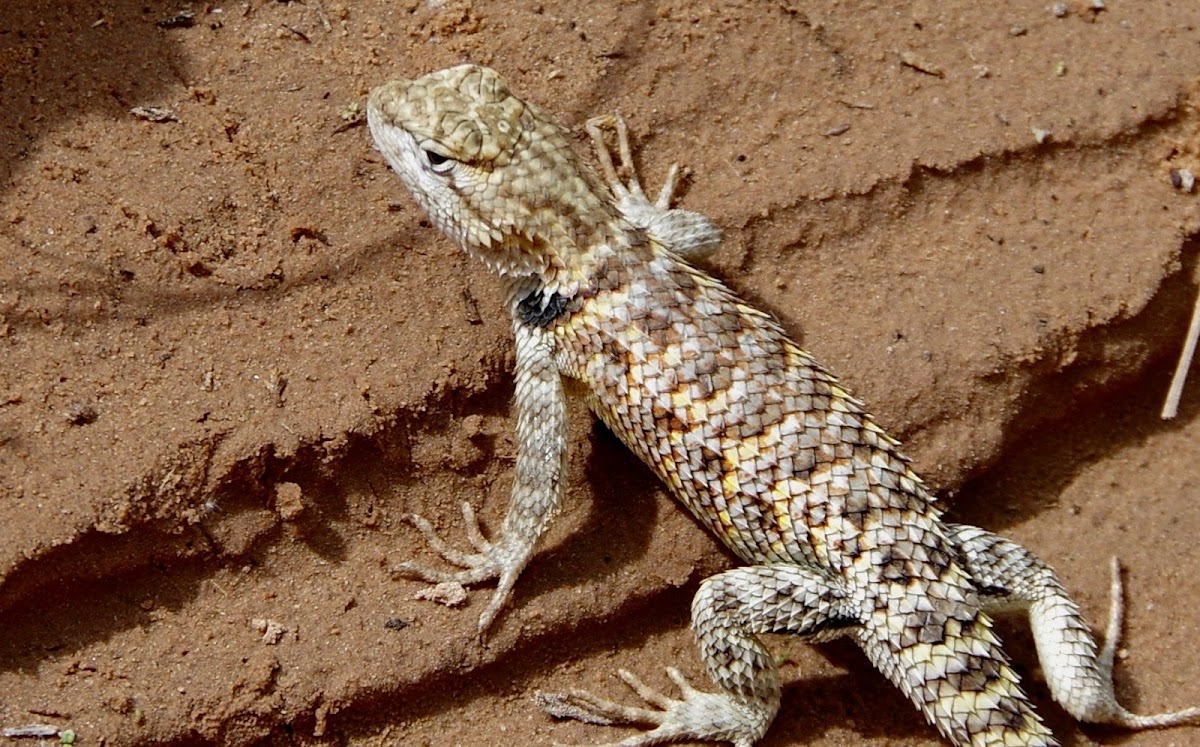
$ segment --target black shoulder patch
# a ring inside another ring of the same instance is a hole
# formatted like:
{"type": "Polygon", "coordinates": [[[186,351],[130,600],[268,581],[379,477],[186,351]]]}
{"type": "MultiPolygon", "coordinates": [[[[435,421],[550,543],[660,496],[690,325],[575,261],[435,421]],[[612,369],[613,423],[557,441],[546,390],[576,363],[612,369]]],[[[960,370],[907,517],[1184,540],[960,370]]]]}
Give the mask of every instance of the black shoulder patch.
{"type": "Polygon", "coordinates": [[[524,297],[517,305],[517,312],[521,321],[526,324],[542,328],[547,327],[566,312],[569,304],[569,299],[557,292],[547,295],[544,290],[539,289],[524,297]]]}

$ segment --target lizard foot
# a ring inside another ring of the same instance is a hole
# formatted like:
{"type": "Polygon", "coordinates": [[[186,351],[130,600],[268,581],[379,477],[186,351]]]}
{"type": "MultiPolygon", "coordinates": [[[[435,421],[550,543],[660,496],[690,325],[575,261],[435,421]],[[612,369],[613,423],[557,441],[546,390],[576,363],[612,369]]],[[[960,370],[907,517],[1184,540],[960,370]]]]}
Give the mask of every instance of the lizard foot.
{"type": "Polygon", "coordinates": [[[407,578],[414,578],[436,584],[447,582],[468,585],[499,578],[500,582],[492,598],[479,619],[479,630],[481,634],[487,630],[507,599],[518,575],[525,564],[525,558],[513,552],[503,543],[493,543],[484,538],[477,516],[469,503],[463,502],[462,509],[467,539],[476,552],[464,552],[453,547],[440,536],[427,519],[415,514],[408,514],[403,518],[419,530],[434,551],[444,559],[462,570],[439,570],[416,562],[405,562],[394,565],[391,570],[394,575],[407,578]]]}
{"type": "Polygon", "coordinates": [[[645,230],[656,240],[679,256],[692,260],[703,259],[712,253],[720,244],[721,232],[706,216],[692,211],[671,208],[670,203],[678,182],[680,170],[678,164],[673,164],[655,202],[651,203],[644,192],[634,166],[626,122],[618,115],[604,115],[590,119],[584,126],[592,140],[605,178],[616,199],[618,209],[629,222],[645,230]],[[617,136],[617,146],[621,169],[628,174],[627,182],[623,182],[614,163],[602,130],[606,126],[614,126],[617,136]]]}
{"type": "Polygon", "coordinates": [[[700,692],[676,669],[671,666],[666,672],[683,694],[683,699],[671,698],[646,685],[635,675],[623,669],[617,671],[620,678],[654,709],[627,706],[578,690],[560,694],[537,692],[534,697],[538,706],[555,718],[576,720],[596,725],[640,724],[653,725],[654,729],[602,747],[645,747],[667,742],[693,739],[730,742],[736,747],[750,747],[764,733],[775,712],[753,701],[736,699],[727,694],[700,692]]]}
{"type": "Polygon", "coordinates": [[[1110,565],[1111,576],[1109,616],[1104,643],[1097,658],[1097,676],[1101,679],[1100,697],[1091,697],[1080,717],[1083,721],[1113,724],[1133,729],[1161,728],[1179,725],[1200,725],[1200,706],[1172,712],[1146,715],[1132,713],[1119,704],[1114,696],[1113,665],[1123,626],[1124,599],[1120,565],[1117,557],[1112,557],[1110,565]]]}
{"type": "Polygon", "coordinates": [[[1054,571],[1043,561],[1016,543],[976,527],[948,523],[950,539],[978,587],[991,589],[993,610],[1024,609],[1029,616],[1039,659],[1053,698],[1079,721],[1116,725],[1132,729],[1141,729],[1200,724],[1200,708],[1195,707],[1172,712],[1144,715],[1133,713],[1120,704],[1116,697],[1113,676],[1114,661],[1122,630],[1124,603],[1120,564],[1115,556],[1111,561],[1110,610],[1103,646],[1098,646],[1077,605],[1070,599],[1054,571]]]}

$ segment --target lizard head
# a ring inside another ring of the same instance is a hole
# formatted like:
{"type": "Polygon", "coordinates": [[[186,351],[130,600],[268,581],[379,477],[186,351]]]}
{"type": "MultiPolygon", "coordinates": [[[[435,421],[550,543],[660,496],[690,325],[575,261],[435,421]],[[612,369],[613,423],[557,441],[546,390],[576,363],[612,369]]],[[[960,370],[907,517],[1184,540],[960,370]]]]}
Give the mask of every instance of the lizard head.
{"type": "Polygon", "coordinates": [[[377,147],[436,225],[470,253],[484,260],[493,271],[503,276],[533,276],[562,292],[572,293],[589,246],[603,239],[618,215],[607,189],[573,152],[566,132],[535,107],[512,95],[505,80],[492,69],[473,65],[462,65],[408,80],[393,80],[372,90],[367,107],[368,124],[377,147]]]}

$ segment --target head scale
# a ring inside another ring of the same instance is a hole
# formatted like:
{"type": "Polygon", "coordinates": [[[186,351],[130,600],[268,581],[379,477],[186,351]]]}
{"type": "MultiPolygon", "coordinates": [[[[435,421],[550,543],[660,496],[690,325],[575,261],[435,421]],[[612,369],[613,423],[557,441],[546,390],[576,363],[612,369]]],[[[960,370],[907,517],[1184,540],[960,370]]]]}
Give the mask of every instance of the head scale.
{"type": "Polygon", "coordinates": [[[512,95],[505,80],[492,69],[473,65],[462,65],[413,79],[392,81],[372,90],[368,103],[368,122],[377,146],[437,226],[500,275],[539,275],[547,285],[566,286],[572,260],[567,254],[580,255],[614,213],[605,188],[575,156],[564,131],[533,106],[512,95]]]}
{"type": "Polygon", "coordinates": [[[451,152],[446,155],[466,163],[490,162],[512,149],[518,138],[524,103],[510,94],[506,81],[492,69],[470,65],[463,65],[427,75],[412,81],[398,80],[384,84],[372,92],[368,109],[376,110],[382,123],[404,129],[414,136],[419,144],[427,140],[436,142],[451,152]]]}

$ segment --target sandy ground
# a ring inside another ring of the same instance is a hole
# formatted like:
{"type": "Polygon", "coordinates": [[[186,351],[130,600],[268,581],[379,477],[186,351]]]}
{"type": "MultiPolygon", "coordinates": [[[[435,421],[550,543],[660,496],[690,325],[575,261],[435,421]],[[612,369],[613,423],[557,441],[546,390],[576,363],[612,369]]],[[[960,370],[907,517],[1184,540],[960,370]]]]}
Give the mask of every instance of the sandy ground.
{"type": "MultiPolygon", "coordinates": [[[[412,599],[421,584],[392,577],[395,561],[431,556],[401,515],[418,510],[454,536],[460,500],[470,500],[493,529],[503,514],[515,449],[509,412],[512,348],[494,280],[432,230],[372,148],[358,117],[367,91],[380,82],[470,60],[500,68],[516,89],[576,129],[588,116],[618,109],[631,123],[645,175],[655,184],[675,160],[691,169],[682,204],[712,215],[728,236],[710,268],[781,321],[868,403],[946,499],[951,517],[1007,533],[1056,565],[1093,621],[1106,616],[1109,556],[1120,554],[1128,584],[1127,634],[1117,681],[1122,700],[1143,711],[1200,704],[1200,548],[1200,381],[1173,423],[1156,416],[1196,291],[1200,196],[1172,188],[1172,169],[1200,170],[1200,3],[1180,0],[1110,0],[1103,11],[1073,0],[1059,18],[1046,2],[817,3],[274,2],[182,3],[79,1],[0,3],[0,727],[44,723],[75,730],[78,744],[401,745],[592,744],[631,732],[550,721],[529,701],[534,690],[584,687],[620,695],[613,668],[629,666],[665,688],[664,665],[703,675],[685,623],[691,592],[730,560],[579,405],[573,409],[570,502],[486,646],[472,634],[486,587],[457,609],[412,599]]],[[[763,745],[941,744],[935,733],[849,645],[810,647],[777,637],[788,684],[782,713],[763,745]]],[[[1075,726],[1047,697],[1025,627],[1011,620],[1000,627],[1042,713],[1067,744],[1186,745],[1200,740],[1197,728],[1138,734],[1075,726]]]]}

